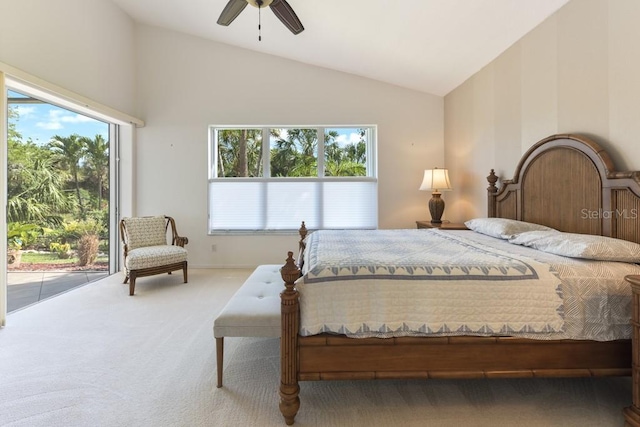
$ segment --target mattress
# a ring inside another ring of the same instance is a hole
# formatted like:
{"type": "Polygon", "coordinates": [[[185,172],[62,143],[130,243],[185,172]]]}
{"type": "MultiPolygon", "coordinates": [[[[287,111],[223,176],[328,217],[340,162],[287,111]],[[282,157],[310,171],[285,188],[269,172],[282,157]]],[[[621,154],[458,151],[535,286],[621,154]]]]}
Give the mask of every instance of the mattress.
{"type": "Polygon", "coordinates": [[[415,230],[380,230],[316,231],[307,237],[303,274],[296,284],[300,294],[301,319],[300,334],[306,336],[321,333],[343,334],[352,337],[445,336],[465,335],[486,336],[512,336],[534,339],[586,339],[603,341],[630,338],[631,292],[623,277],[628,274],[640,274],[640,266],[625,263],[581,260],[549,254],[470,231],[446,231],[431,229],[415,230]]]}

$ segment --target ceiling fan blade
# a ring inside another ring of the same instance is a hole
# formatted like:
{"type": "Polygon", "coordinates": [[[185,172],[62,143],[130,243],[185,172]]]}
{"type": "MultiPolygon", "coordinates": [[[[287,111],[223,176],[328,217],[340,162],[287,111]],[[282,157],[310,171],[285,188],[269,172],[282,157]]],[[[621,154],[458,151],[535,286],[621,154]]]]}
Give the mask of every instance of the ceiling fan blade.
{"type": "Polygon", "coordinates": [[[228,26],[244,9],[248,4],[246,0],[229,0],[229,1],[223,10],[220,16],[217,21],[217,23],[224,26],[228,26]]]}
{"type": "Polygon", "coordinates": [[[286,0],[275,0],[270,4],[270,8],[283,24],[294,34],[298,34],[304,30],[304,28],[299,19],[291,7],[286,0]]]}

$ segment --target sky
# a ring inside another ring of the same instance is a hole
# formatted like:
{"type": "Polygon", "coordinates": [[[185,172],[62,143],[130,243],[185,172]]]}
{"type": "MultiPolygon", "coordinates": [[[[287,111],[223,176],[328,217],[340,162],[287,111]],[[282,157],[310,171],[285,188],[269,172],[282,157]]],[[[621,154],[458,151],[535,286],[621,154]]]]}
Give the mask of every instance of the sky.
{"type": "MultiPolygon", "coordinates": [[[[22,140],[26,141],[30,138],[36,143],[42,145],[47,144],[55,134],[64,137],[75,133],[81,136],[93,138],[100,133],[108,141],[108,124],[50,104],[28,103],[29,104],[12,103],[9,107],[15,109],[19,115],[17,120],[11,118],[10,122],[15,123],[17,132],[22,135],[22,140]]],[[[21,97],[23,96],[9,90],[9,98],[21,97]]]]}
{"type": "Polygon", "coordinates": [[[360,141],[361,137],[360,136],[359,129],[355,128],[335,128],[337,129],[330,129],[338,131],[338,138],[337,136],[336,141],[340,146],[344,146],[350,144],[356,144],[360,141]]]}

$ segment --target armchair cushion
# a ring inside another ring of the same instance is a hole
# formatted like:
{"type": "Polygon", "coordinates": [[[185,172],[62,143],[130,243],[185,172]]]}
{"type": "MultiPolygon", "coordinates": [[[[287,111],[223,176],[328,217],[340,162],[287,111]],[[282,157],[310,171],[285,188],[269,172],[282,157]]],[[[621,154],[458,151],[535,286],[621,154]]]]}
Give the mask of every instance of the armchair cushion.
{"type": "Polygon", "coordinates": [[[141,217],[123,218],[127,232],[126,241],[127,239],[127,246],[129,251],[139,248],[154,246],[167,245],[166,234],[166,219],[162,216],[155,216],[151,217],[141,217]]]}
{"type": "Polygon", "coordinates": [[[184,247],[162,244],[164,245],[140,247],[130,251],[125,261],[125,267],[129,270],[135,270],[179,263],[187,260],[187,251],[184,247]]]}

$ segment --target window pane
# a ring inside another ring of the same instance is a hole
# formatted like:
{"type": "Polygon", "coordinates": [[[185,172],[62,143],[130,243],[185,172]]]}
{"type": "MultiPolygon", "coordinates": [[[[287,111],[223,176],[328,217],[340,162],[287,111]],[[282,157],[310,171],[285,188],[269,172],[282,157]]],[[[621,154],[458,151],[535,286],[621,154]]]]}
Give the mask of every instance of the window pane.
{"type": "Polygon", "coordinates": [[[217,177],[262,177],[262,129],[217,129],[216,133],[217,147],[217,177]]]}
{"type": "Polygon", "coordinates": [[[270,161],[271,177],[318,177],[318,171],[317,152],[318,148],[317,129],[272,128],[270,131],[270,161]]]}
{"type": "Polygon", "coordinates": [[[325,128],[325,145],[324,149],[325,155],[325,176],[367,176],[366,164],[367,158],[367,130],[360,128],[325,128]]]}
{"type": "Polygon", "coordinates": [[[376,126],[335,126],[301,127],[263,127],[259,129],[253,127],[211,126],[211,134],[209,194],[210,231],[298,230],[301,220],[311,229],[377,228],[377,183],[375,158],[376,144],[376,126]],[[269,140],[268,145],[262,144],[263,136],[269,140]],[[247,149],[241,154],[243,145],[247,149]]]}

